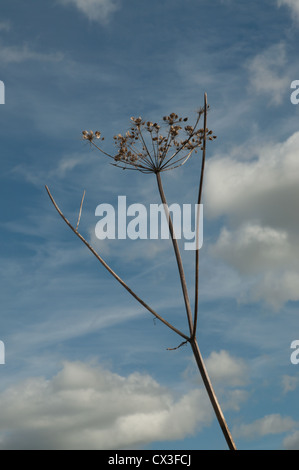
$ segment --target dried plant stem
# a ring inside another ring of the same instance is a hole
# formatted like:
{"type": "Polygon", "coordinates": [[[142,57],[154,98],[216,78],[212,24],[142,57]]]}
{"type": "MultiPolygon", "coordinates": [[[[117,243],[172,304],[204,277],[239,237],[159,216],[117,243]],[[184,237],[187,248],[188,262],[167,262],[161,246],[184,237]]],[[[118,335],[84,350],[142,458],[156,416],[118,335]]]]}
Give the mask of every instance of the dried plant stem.
{"type": "Polygon", "coordinates": [[[199,370],[206,389],[210,400],[224,436],[230,450],[237,450],[231,434],[228,427],[215,393],[210,380],[203,360],[200,351],[196,338],[191,338],[190,343],[194,356],[196,362],[199,370]]]}
{"type": "Polygon", "coordinates": [[[85,195],[85,190],[84,190],[80,206],[79,212],[78,219],[76,227],[76,232],[78,229],[81,217],[83,204],[84,199],[85,195]]]}
{"type": "Polygon", "coordinates": [[[77,236],[87,247],[92,253],[110,273],[137,301],[158,319],[168,327],[183,338],[188,341],[190,338],[167,321],[157,313],[140,298],[110,267],[102,258],[93,248],[87,241],[73,226],[64,215],[56,203],[47,185],[45,187],[52,203],[57,211],[64,221],[71,229],[77,236]]]}
{"type": "Polygon", "coordinates": [[[194,321],[193,338],[197,337],[196,336],[197,325],[198,313],[199,281],[199,252],[198,243],[200,207],[202,196],[203,183],[205,164],[206,151],[207,115],[207,111],[208,107],[207,102],[207,93],[205,93],[204,98],[204,132],[203,136],[202,159],[202,163],[201,168],[199,188],[197,206],[196,234],[196,239],[195,262],[195,290],[194,313],[194,321]]]}
{"type": "Polygon", "coordinates": [[[189,298],[185,276],[182,261],[178,244],[174,231],[172,220],[169,211],[162,183],[160,172],[157,172],[156,175],[158,187],[161,199],[165,212],[173,245],[178,266],[181,283],[185,304],[188,321],[190,333],[191,336],[193,333],[193,324],[191,307],[189,298]]]}

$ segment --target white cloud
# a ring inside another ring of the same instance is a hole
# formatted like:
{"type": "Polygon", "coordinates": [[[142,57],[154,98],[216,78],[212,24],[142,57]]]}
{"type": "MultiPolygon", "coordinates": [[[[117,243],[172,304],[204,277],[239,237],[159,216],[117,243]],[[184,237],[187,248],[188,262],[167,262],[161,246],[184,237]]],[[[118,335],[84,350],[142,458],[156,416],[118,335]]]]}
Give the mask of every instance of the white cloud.
{"type": "Polygon", "coordinates": [[[296,261],[299,255],[298,241],[297,204],[299,197],[298,175],[299,169],[299,131],[282,143],[268,145],[261,148],[252,148],[254,159],[239,160],[232,157],[214,157],[208,163],[206,175],[206,216],[214,217],[227,216],[226,227],[223,227],[216,242],[210,246],[210,254],[223,260],[245,278],[251,278],[251,291],[242,294],[243,300],[265,300],[277,309],[288,300],[299,300],[298,284],[299,278],[299,270],[296,261]]]}
{"type": "Polygon", "coordinates": [[[279,7],[286,5],[291,11],[291,13],[293,17],[295,20],[299,20],[299,4],[298,0],[278,0],[277,3],[279,7]]]}
{"type": "MultiPolygon", "coordinates": [[[[270,226],[295,227],[294,216],[299,196],[298,176],[299,166],[299,132],[296,132],[284,142],[276,144],[271,143],[260,148],[252,147],[252,154],[255,158],[251,160],[243,160],[226,156],[215,157],[209,160],[206,172],[206,213],[213,217],[224,215],[242,220],[254,219],[266,221],[270,226]]],[[[242,155],[242,149],[239,154],[242,155]]]]}
{"type": "Polygon", "coordinates": [[[180,439],[204,425],[210,424],[212,417],[212,408],[208,406],[204,390],[192,390],[176,401],[169,390],[157,383],[151,376],[137,373],[124,377],[104,369],[98,365],[88,365],[81,362],[65,362],[62,370],[55,376],[48,380],[44,378],[30,378],[21,383],[12,386],[0,394],[1,405],[0,416],[0,448],[5,449],[52,449],[56,450],[65,449],[77,450],[82,449],[109,449],[133,447],[157,440],[165,440],[180,439]]]}
{"type": "Polygon", "coordinates": [[[287,59],[284,45],[280,43],[272,46],[256,56],[248,63],[249,79],[250,84],[253,91],[260,95],[265,95],[270,97],[270,104],[279,105],[282,101],[284,95],[289,89],[290,82],[289,78],[285,73],[285,67],[287,59]]]}
{"type": "Polygon", "coordinates": [[[256,438],[264,436],[271,434],[278,434],[293,430],[297,423],[289,416],[284,417],[279,414],[270,414],[249,424],[244,424],[234,428],[234,434],[240,438],[244,438],[249,439],[256,438]]]}
{"type": "Polygon", "coordinates": [[[119,8],[117,0],[59,0],[61,4],[68,5],[74,5],[81,12],[86,15],[89,20],[98,21],[102,23],[106,23],[112,13],[113,13],[119,8]]]}
{"type": "Polygon", "coordinates": [[[248,368],[243,360],[232,356],[225,350],[221,350],[220,352],[213,351],[210,355],[206,360],[206,366],[210,376],[211,376],[213,382],[219,382],[223,385],[228,385],[232,387],[246,384],[248,380],[248,368]]]}

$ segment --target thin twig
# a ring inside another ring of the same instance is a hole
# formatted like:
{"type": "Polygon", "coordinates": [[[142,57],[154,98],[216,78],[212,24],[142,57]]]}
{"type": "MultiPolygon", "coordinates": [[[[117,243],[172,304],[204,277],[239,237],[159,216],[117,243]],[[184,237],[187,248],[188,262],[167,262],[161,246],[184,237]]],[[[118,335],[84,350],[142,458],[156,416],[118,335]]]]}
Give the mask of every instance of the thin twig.
{"type": "Polygon", "coordinates": [[[186,342],[188,341],[184,341],[177,346],[177,347],[172,348],[168,348],[166,349],[170,351],[179,349],[180,347],[188,343],[186,342]]]}
{"type": "Polygon", "coordinates": [[[79,212],[78,219],[76,227],[76,232],[78,229],[81,217],[83,203],[85,195],[85,190],[84,190],[82,198],[80,207],[79,212]]]}
{"type": "Polygon", "coordinates": [[[139,297],[135,293],[110,267],[93,248],[86,240],[72,225],[64,215],[56,203],[48,187],[45,186],[48,194],[55,208],[64,221],[78,237],[87,247],[92,253],[110,273],[137,301],[158,319],[168,327],[189,342],[190,338],[167,321],[157,313],[149,306],[139,297]]]}

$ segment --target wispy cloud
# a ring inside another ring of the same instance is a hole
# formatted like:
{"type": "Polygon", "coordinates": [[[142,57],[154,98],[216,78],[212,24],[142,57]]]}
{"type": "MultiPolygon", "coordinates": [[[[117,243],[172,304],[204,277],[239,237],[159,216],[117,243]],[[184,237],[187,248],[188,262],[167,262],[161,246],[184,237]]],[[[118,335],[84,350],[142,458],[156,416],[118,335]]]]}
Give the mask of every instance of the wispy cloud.
{"type": "Polygon", "coordinates": [[[289,78],[285,73],[285,69],[287,62],[286,52],[284,44],[280,43],[279,44],[273,45],[264,51],[258,54],[252,59],[250,61],[248,65],[250,86],[253,91],[258,94],[268,96],[270,99],[270,104],[275,105],[280,105],[285,94],[289,89],[289,78]]]}
{"type": "Polygon", "coordinates": [[[119,7],[119,2],[116,0],[59,0],[61,4],[66,5],[74,6],[90,20],[93,21],[97,21],[103,23],[107,23],[111,16],[119,7]]]}
{"type": "Polygon", "coordinates": [[[54,53],[44,53],[38,52],[31,48],[26,44],[21,46],[17,45],[18,46],[6,45],[8,46],[2,44],[0,48],[0,60],[2,64],[20,63],[31,60],[38,61],[55,62],[62,61],[63,57],[63,54],[58,52],[54,53]]]}
{"type": "Polygon", "coordinates": [[[298,0],[277,0],[277,3],[279,7],[286,5],[290,10],[293,18],[297,21],[299,21],[299,4],[298,0]]]}

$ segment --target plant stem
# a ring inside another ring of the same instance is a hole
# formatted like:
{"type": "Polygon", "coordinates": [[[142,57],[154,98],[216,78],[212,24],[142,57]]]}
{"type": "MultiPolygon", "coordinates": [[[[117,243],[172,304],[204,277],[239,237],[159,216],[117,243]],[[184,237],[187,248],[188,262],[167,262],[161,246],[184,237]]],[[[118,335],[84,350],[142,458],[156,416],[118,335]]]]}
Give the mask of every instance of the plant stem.
{"type": "Polygon", "coordinates": [[[213,388],[209,377],[202,357],[200,351],[196,338],[193,338],[189,341],[192,348],[193,354],[199,370],[206,389],[210,400],[223,433],[227,443],[230,450],[237,450],[234,442],[221,409],[213,388]]]}
{"type": "Polygon", "coordinates": [[[193,337],[196,337],[197,324],[198,314],[198,299],[199,295],[198,291],[199,287],[199,250],[197,245],[198,243],[199,221],[199,214],[202,195],[203,183],[205,165],[206,147],[206,142],[207,120],[207,93],[205,93],[204,98],[204,136],[203,141],[202,162],[200,178],[198,197],[197,204],[197,209],[196,232],[196,238],[195,261],[195,290],[194,313],[194,320],[193,337]]]}
{"type": "Polygon", "coordinates": [[[160,172],[157,172],[156,175],[160,196],[162,201],[167,220],[172,241],[178,266],[181,283],[185,304],[188,321],[190,333],[191,337],[193,334],[193,324],[191,307],[190,303],[184,271],[181,257],[177,240],[175,236],[172,220],[169,211],[165,195],[163,188],[161,179],[160,172]]]}

